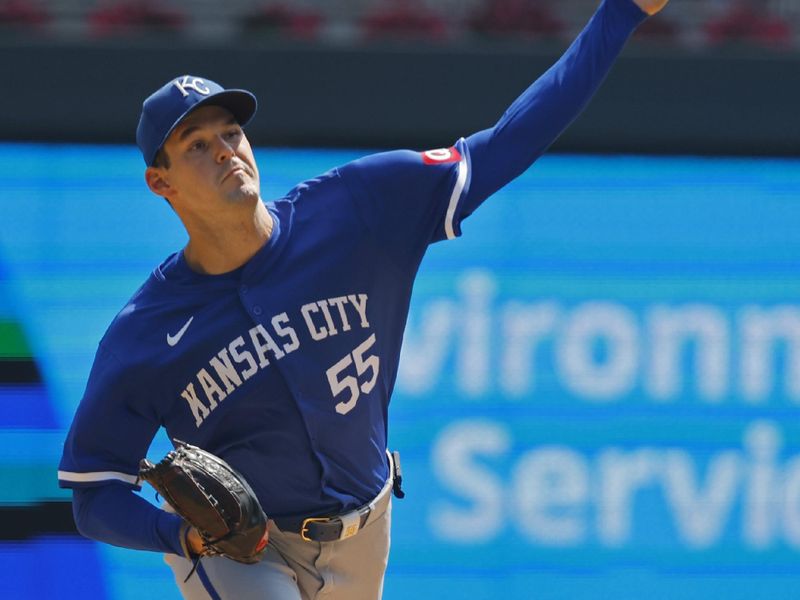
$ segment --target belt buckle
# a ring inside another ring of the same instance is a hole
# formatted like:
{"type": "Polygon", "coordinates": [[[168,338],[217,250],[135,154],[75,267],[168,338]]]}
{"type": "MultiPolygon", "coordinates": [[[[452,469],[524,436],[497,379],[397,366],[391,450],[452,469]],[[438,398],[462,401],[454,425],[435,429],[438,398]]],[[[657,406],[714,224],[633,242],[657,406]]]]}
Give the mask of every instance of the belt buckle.
{"type": "Polygon", "coordinates": [[[306,535],[309,531],[308,527],[309,523],[314,522],[325,522],[330,520],[327,518],[311,517],[303,520],[301,529],[300,534],[302,539],[309,542],[315,541],[306,535]]]}

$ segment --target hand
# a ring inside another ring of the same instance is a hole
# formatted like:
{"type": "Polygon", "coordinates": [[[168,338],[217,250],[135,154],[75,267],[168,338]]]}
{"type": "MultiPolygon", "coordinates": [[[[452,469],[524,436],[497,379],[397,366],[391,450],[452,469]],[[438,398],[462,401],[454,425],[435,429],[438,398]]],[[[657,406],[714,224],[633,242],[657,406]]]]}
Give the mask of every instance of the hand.
{"type": "MultiPolygon", "coordinates": [[[[188,547],[192,554],[199,555],[204,552],[204,547],[202,539],[198,531],[195,527],[190,527],[186,534],[186,539],[188,547]]],[[[269,537],[267,529],[264,534],[264,544],[266,545],[269,537]]]]}
{"type": "Polygon", "coordinates": [[[633,0],[637,6],[643,10],[646,13],[651,16],[659,12],[667,4],[669,0],[633,0]]]}
{"type": "Polygon", "coordinates": [[[186,537],[186,541],[190,551],[194,555],[199,555],[203,553],[204,549],[203,542],[201,537],[195,527],[190,527],[187,532],[186,537]]]}

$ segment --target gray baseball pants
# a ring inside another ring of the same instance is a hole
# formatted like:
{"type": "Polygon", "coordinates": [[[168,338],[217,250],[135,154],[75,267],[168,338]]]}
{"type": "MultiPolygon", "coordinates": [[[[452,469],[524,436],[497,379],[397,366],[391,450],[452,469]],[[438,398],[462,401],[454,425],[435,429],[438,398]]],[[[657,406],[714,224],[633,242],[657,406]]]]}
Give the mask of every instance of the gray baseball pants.
{"type": "Polygon", "coordinates": [[[365,524],[355,536],[343,540],[328,542],[311,542],[303,540],[299,534],[281,531],[270,521],[268,546],[261,561],[251,565],[239,563],[223,557],[203,557],[196,572],[184,583],[193,564],[185,558],[172,554],[165,555],[165,561],[172,568],[176,582],[185,600],[378,600],[382,597],[383,580],[389,554],[391,515],[391,480],[373,502],[374,507],[365,524]]]}

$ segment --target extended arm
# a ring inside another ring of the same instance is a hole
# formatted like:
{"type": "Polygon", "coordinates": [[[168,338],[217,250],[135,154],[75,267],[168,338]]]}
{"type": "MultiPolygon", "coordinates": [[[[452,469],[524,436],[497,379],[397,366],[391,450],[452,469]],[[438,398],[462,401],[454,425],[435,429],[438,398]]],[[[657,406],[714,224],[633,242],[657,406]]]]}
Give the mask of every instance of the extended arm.
{"type": "Polygon", "coordinates": [[[606,76],[630,35],[648,14],[654,14],[666,4],[668,0],[603,0],[602,4],[584,29],[560,59],[525,91],[509,108],[495,126],[470,136],[467,141],[472,159],[472,181],[465,202],[465,214],[471,213],[478,204],[526,170],[547,149],[586,106],[606,76]]]}

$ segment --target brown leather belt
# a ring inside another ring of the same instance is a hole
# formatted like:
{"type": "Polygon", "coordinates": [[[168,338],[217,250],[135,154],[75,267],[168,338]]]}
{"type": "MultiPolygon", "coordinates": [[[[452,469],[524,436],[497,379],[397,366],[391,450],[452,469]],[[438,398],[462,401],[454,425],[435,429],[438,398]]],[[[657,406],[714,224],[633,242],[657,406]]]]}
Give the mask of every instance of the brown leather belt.
{"type": "Polygon", "coordinates": [[[299,517],[277,518],[273,520],[281,531],[300,534],[303,539],[307,541],[327,542],[345,539],[354,535],[365,525],[372,510],[371,505],[365,505],[349,513],[332,517],[299,517]]]}

